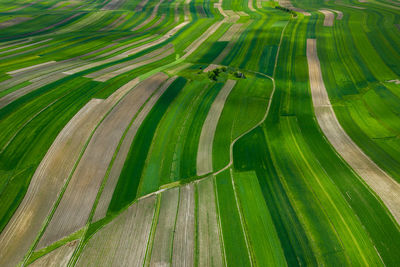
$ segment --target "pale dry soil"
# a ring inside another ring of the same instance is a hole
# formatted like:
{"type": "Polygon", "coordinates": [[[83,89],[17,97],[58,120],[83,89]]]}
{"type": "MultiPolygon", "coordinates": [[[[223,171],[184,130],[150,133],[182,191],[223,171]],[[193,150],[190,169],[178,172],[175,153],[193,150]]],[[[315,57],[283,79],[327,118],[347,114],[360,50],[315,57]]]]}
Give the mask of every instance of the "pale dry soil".
{"type": "Polygon", "coordinates": [[[178,208],[179,194],[179,188],[175,188],[165,191],[161,195],[161,200],[160,211],[158,221],[151,251],[150,266],[168,266],[171,260],[173,242],[175,227],[176,217],[178,208]]]}
{"type": "Polygon", "coordinates": [[[176,76],[171,78],[166,82],[162,86],[151,98],[146,104],[144,108],[140,112],[133,122],[126,134],[118,152],[112,166],[108,177],[106,183],[99,199],[93,219],[95,221],[99,220],[105,217],[108,208],[113,194],[126,159],[130,149],[135,136],[137,132],[144,120],[155,104],[165,91],[172,83],[177,77],[176,76]]]}
{"type": "Polygon", "coordinates": [[[220,235],[218,223],[215,194],[214,189],[213,177],[211,176],[210,178],[202,180],[197,183],[198,197],[198,231],[197,235],[198,239],[198,261],[199,266],[224,266],[224,260],[220,235]]]}
{"type": "Polygon", "coordinates": [[[197,175],[200,176],[209,173],[213,172],[212,159],[212,151],[215,132],[218,124],[219,119],[222,113],[226,100],[236,83],[236,80],[228,80],[224,86],[218,94],[211,107],[208,113],[205,121],[203,125],[200,137],[197,155],[197,175]]]}
{"type": "Polygon", "coordinates": [[[143,199],[132,205],[110,223],[99,230],[88,242],[84,248],[82,253],[79,258],[76,266],[88,267],[89,266],[128,266],[143,266],[145,258],[146,250],[149,241],[151,226],[155,211],[156,201],[156,196],[152,196],[143,199]]]}
{"type": "Polygon", "coordinates": [[[80,160],[74,172],[66,190],[43,236],[38,245],[39,249],[45,247],[62,238],[84,227],[88,219],[97,195],[113,156],[121,139],[123,134],[136,114],[149,97],[165,82],[168,77],[166,74],[159,73],[142,82],[127,93],[124,97],[112,110],[101,123],[96,130],[80,160]]]}
{"type": "Polygon", "coordinates": [[[321,129],[329,141],[338,153],[380,198],[389,210],[397,222],[400,223],[400,184],[393,179],[375,164],[352,140],[343,129],[338,121],[330,102],[324,83],[317,53],[317,44],[315,39],[307,39],[307,53],[309,69],[311,91],[315,114],[321,129]]]}
{"type": "Polygon", "coordinates": [[[70,242],[54,250],[34,261],[33,263],[28,266],[32,267],[66,267],[75,249],[79,242],[79,240],[75,240],[75,241],[70,242]]]}
{"type": "Polygon", "coordinates": [[[97,99],[93,99],[86,104],[70,121],[59,134],[51,146],[36,170],[31,180],[30,184],[23,200],[7,225],[0,235],[0,266],[14,266],[23,259],[47,220],[57,200],[75,165],[78,160],[86,142],[101,119],[111,107],[115,105],[120,98],[129,90],[138,83],[138,79],[134,79],[118,90],[105,100],[97,99]]]}

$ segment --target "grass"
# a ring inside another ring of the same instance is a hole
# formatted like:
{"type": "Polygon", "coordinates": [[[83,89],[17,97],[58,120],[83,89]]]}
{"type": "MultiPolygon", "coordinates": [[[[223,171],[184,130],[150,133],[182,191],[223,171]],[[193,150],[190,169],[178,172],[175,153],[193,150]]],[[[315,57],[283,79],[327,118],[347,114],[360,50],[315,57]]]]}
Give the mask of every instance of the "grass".
{"type": "Polygon", "coordinates": [[[165,113],[169,105],[175,98],[183,88],[186,82],[184,78],[179,78],[174,82],[160,98],[155,105],[139,129],[126,160],[116,187],[107,213],[119,212],[118,211],[133,201],[136,197],[137,191],[147,155],[153,136],[147,133],[153,133],[162,117],[165,113]]]}
{"type": "MultiPolygon", "coordinates": [[[[216,130],[213,148],[213,168],[215,172],[215,189],[223,252],[227,266],[313,266],[318,265],[365,266],[397,266],[400,260],[397,251],[400,246],[400,228],[384,205],[336,152],[323,135],[315,118],[310,92],[306,51],[306,38],[316,38],[324,82],[340,124],[357,145],[380,167],[396,180],[400,182],[400,86],[387,81],[398,79],[400,74],[400,35],[395,25],[400,25],[399,8],[389,8],[389,3],[379,1],[341,3],[292,0],[293,5],[313,14],[309,17],[276,9],[273,2],[263,4],[263,8],[253,12],[249,10],[247,0],[222,1],[223,10],[247,12],[236,23],[248,23],[244,31],[232,42],[218,41],[233,23],[224,23],[187,58],[183,57],[186,49],[215,23],[224,18],[214,6],[217,1],[195,0],[186,5],[183,1],[166,1],[161,4],[156,16],[135,33],[130,30],[148,19],[159,0],[150,0],[141,13],[134,11],[140,0],[126,1],[116,10],[100,10],[105,3],[95,1],[78,6],[65,4],[56,9],[46,9],[57,3],[53,0],[34,4],[12,13],[0,12],[0,22],[19,16],[30,16],[31,20],[3,29],[0,34],[0,98],[29,85],[34,78],[58,72],[53,68],[35,69],[13,78],[7,72],[55,60],[86,64],[116,57],[114,61],[60,79],[26,94],[0,110],[0,231],[4,228],[23,198],[33,174],[55,138],[72,117],[92,98],[105,99],[127,82],[137,77],[142,80],[159,71],[175,69],[178,77],[158,101],[146,118],[134,139],[113,195],[106,217],[94,223],[89,220],[84,228],[44,249],[34,252],[28,260],[28,264],[67,242],[83,237],[69,265],[74,265],[88,240],[102,227],[113,220],[140,197],[158,191],[190,183],[205,178],[196,176],[196,159],[201,129],[213,101],[227,79],[236,79],[237,83],[226,102],[216,130]],[[172,43],[176,52],[168,57],[122,74],[102,84],[83,76],[136,58],[172,43]],[[153,42],[184,21],[184,11],[189,9],[190,21],[181,30],[161,43],[125,58],[117,58],[124,51],[153,42]],[[202,70],[213,62],[228,45],[233,47],[219,64],[227,67],[227,72],[221,73],[214,82],[202,70]],[[335,19],[332,27],[323,27],[323,15],[316,11],[324,8],[343,11],[343,20],[335,19]],[[126,15],[124,22],[113,29],[103,30],[122,15],[126,15]],[[179,5],[179,19],[175,22],[175,4],[179,5]],[[234,78],[235,71],[243,72],[245,78],[234,78]],[[133,46],[106,54],[129,43],[133,46]],[[265,121],[258,125],[265,115],[270,102],[269,112],[265,121]],[[16,43],[28,37],[33,38],[24,43],[16,43]],[[361,10],[348,5],[367,7],[361,10]],[[102,48],[91,55],[81,56],[102,48]],[[156,25],[164,14],[163,21],[156,25]],[[230,150],[235,139],[232,154],[230,150]]],[[[4,2],[0,3],[1,11],[22,7],[30,1],[4,2]]],[[[195,262],[200,262],[195,248],[195,262]]],[[[198,243],[197,232],[193,238],[198,243]]]]}

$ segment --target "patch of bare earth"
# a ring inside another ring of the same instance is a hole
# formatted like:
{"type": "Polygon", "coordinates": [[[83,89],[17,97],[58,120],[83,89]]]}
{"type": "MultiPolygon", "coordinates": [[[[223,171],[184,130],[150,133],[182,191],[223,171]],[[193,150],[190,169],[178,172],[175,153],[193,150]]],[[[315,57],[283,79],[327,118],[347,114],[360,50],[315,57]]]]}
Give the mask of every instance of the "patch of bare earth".
{"type": "Polygon", "coordinates": [[[316,117],[323,132],[329,141],[338,153],[380,198],[390,211],[397,222],[400,223],[400,185],[374,163],[353,141],[345,132],[338,121],[331,105],[323,80],[317,53],[316,39],[307,39],[307,55],[309,68],[310,84],[312,94],[312,98],[316,117]]]}
{"type": "Polygon", "coordinates": [[[142,82],[133,89],[129,91],[104,119],[96,130],[80,160],[74,172],[66,190],[55,212],[38,245],[39,249],[45,247],[62,238],[84,227],[87,222],[95,200],[110,163],[123,134],[136,114],[146,101],[161,85],[168,78],[167,74],[159,73],[142,82]]]}
{"type": "Polygon", "coordinates": [[[200,137],[197,155],[197,175],[200,176],[209,173],[213,172],[212,161],[212,152],[214,137],[218,122],[225,104],[225,102],[236,82],[235,80],[228,80],[219,93],[215,99],[209,111],[205,121],[203,125],[200,137]]]}
{"type": "Polygon", "coordinates": [[[173,243],[172,262],[172,266],[194,266],[195,235],[195,203],[194,184],[188,184],[181,187],[180,190],[179,207],[177,217],[175,232],[173,243]]]}
{"type": "Polygon", "coordinates": [[[162,3],[165,0],[160,0],[156,5],[153,10],[150,16],[144,21],[138,25],[131,29],[131,31],[136,31],[142,28],[149,23],[156,17],[159,7],[162,3]]]}
{"type": "Polygon", "coordinates": [[[172,253],[173,245],[173,241],[175,229],[175,225],[179,198],[179,188],[173,188],[162,192],[161,197],[161,202],[159,216],[155,234],[151,251],[150,266],[168,266],[170,262],[172,253]]]}
{"type": "Polygon", "coordinates": [[[114,161],[105,185],[98,202],[94,216],[93,221],[99,220],[105,217],[110,201],[111,201],[114,190],[128,154],[133,140],[139,128],[155,104],[161,96],[177,77],[173,77],[163,84],[161,88],[156,92],[146,104],[135,119],[127,132],[114,161]]]}
{"type": "Polygon", "coordinates": [[[0,266],[15,266],[25,255],[39,233],[47,218],[50,214],[65,184],[81,154],[85,144],[89,138],[96,126],[110,108],[116,104],[121,97],[135,85],[138,83],[138,79],[134,79],[119,89],[105,100],[97,99],[93,99],[86,104],[70,121],[59,134],[34,173],[27,191],[23,200],[7,225],[0,235],[0,266]]]}
{"type": "Polygon", "coordinates": [[[93,266],[143,266],[155,209],[156,203],[156,196],[150,196],[135,203],[111,222],[98,231],[88,242],[78,260],[77,265],[82,267],[93,266]]]}
{"type": "Polygon", "coordinates": [[[214,188],[213,178],[211,176],[210,178],[202,180],[197,184],[198,196],[198,234],[197,232],[198,240],[198,256],[199,266],[224,266],[223,254],[219,230],[214,188]]]}
{"type": "Polygon", "coordinates": [[[66,267],[75,249],[79,242],[79,240],[75,240],[75,241],[70,242],[56,249],[41,257],[28,266],[32,267],[66,267]]]}
{"type": "Polygon", "coordinates": [[[16,17],[11,19],[0,23],[0,29],[8,28],[9,27],[14,26],[21,23],[32,19],[32,17],[16,17]]]}
{"type": "Polygon", "coordinates": [[[293,6],[293,5],[290,0],[278,0],[280,6],[284,7],[296,12],[303,14],[305,16],[311,16],[311,13],[307,12],[302,9],[293,6]]]}
{"type": "Polygon", "coordinates": [[[326,10],[319,10],[320,12],[324,14],[324,21],[323,25],[327,27],[332,27],[333,25],[334,19],[334,15],[332,11],[326,10]]]}
{"type": "Polygon", "coordinates": [[[75,164],[85,143],[99,120],[98,108],[103,101],[101,100],[91,100],[88,104],[79,111],[65,127],[60,133],[50,148],[37,169],[31,181],[25,196],[15,213],[3,231],[0,236],[0,266],[15,266],[23,257],[34,241],[57,199],[60,192],[75,164]]]}
{"type": "Polygon", "coordinates": [[[129,56],[140,52],[144,50],[159,44],[165,41],[175,34],[187,24],[189,23],[187,22],[183,22],[172,29],[160,38],[151,42],[147,43],[135,48],[133,48],[118,55],[112,57],[108,59],[101,60],[99,61],[86,64],[77,68],[72,69],[64,72],[63,73],[70,75],[99,66],[116,61],[129,56]]]}

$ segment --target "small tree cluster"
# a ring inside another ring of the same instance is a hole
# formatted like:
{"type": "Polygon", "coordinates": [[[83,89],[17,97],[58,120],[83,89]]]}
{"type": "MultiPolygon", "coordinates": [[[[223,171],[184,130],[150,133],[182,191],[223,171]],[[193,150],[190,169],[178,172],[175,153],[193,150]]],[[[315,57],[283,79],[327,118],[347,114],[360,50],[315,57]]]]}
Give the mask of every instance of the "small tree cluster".
{"type": "Polygon", "coordinates": [[[211,71],[208,71],[208,75],[209,79],[216,81],[217,80],[220,73],[222,72],[226,72],[226,67],[220,67],[222,68],[217,68],[211,71]]]}
{"type": "Polygon", "coordinates": [[[278,6],[275,6],[275,9],[277,9],[290,13],[295,16],[297,16],[297,14],[292,10],[288,8],[280,6],[276,5],[278,6]]]}

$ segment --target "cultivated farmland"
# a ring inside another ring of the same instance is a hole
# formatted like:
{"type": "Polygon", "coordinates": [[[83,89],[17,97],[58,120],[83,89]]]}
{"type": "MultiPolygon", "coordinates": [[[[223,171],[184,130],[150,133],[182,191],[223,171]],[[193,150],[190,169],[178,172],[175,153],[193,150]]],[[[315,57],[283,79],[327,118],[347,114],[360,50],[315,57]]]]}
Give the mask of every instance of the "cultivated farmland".
{"type": "Polygon", "coordinates": [[[396,0],[297,1],[293,0],[138,0],[72,1],[0,0],[0,266],[324,266],[398,266],[400,261],[400,99],[400,3],[396,0]]]}

